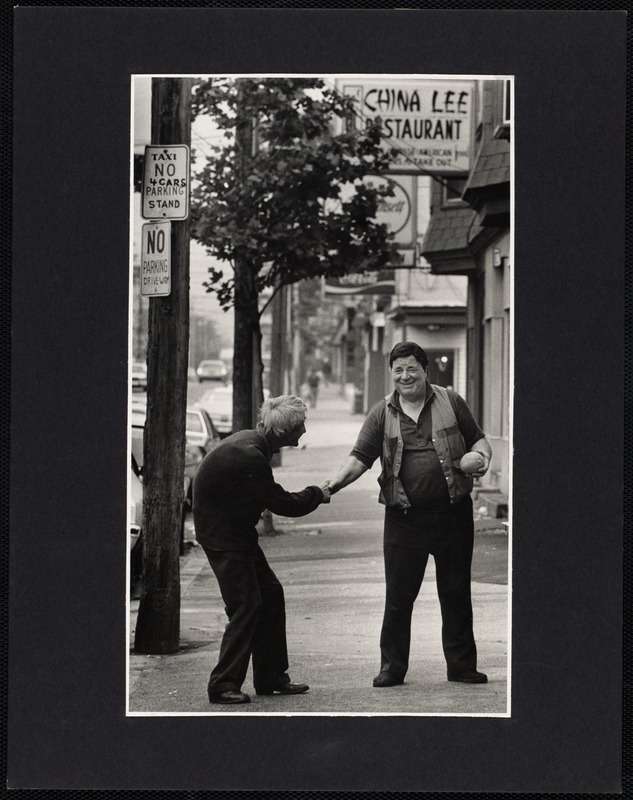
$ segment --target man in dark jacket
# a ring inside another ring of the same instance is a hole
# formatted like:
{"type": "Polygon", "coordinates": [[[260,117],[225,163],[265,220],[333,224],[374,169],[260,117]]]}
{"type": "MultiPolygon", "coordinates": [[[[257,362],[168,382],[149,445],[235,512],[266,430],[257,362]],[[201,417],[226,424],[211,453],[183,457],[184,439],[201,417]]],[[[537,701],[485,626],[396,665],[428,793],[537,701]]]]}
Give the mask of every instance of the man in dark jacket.
{"type": "Polygon", "coordinates": [[[259,545],[256,526],[264,508],[281,516],[297,517],[307,515],[330,498],[326,482],[321,486],[310,486],[299,492],[288,492],[275,482],[270,463],[271,456],[283,446],[296,446],[305,431],[306,405],[296,396],[287,395],[267,400],[262,406],[260,423],[256,429],[239,431],[224,440],[204,458],[199,467],[193,483],[193,515],[197,541],[203,548],[216,576],[229,620],[222,640],[218,662],[210,675],[208,693],[210,702],[226,704],[249,703],[251,698],[241,690],[252,654],[254,688],[258,695],[299,694],[308,691],[308,685],[291,683],[287,673],[288,661],[283,588],[270,567],[259,545]]]}

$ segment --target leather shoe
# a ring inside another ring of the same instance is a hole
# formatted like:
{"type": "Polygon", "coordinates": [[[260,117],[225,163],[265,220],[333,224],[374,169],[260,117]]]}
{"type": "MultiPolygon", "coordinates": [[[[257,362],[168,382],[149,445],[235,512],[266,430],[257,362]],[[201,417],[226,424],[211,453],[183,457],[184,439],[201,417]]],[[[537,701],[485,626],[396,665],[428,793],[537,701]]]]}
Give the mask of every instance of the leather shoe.
{"type": "Polygon", "coordinates": [[[278,685],[270,689],[260,689],[256,690],[256,695],[272,695],[276,692],[283,695],[293,695],[305,693],[309,690],[309,686],[305,684],[295,684],[290,682],[286,682],[278,685]]]}
{"type": "Polygon", "coordinates": [[[475,670],[467,670],[455,676],[448,676],[448,681],[459,682],[469,684],[482,684],[487,682],[487,675],[475,670]]]}
{"type": "Polygon", "coordinates": [[[373,681],[373,687],[388,687],[403,684],[403,680],[396,677],[394,674],[387,671],[383,671],[376,676],[373,681]]]}
{"type": "Polygon", "coordinates": [[[247,694],[237,690],[227,690],[217,693],[209,692],[208,695],[210,703],[229,704],[237,704],[250,703],[250,698],[247,694]]]}

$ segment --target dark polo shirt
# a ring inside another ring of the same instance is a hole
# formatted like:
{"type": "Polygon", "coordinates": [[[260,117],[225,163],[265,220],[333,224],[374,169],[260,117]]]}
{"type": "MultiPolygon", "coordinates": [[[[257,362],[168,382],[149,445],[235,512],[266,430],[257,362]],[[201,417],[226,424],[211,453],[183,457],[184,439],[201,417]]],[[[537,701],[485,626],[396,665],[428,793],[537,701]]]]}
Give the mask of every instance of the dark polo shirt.
{"type": "Polygon", "coordinates": [[[260,428],[238,432],[226,438],[201,461],[193,482],[193,514],[196,538],[200,544],[211,549],[228,550],[241,550],[255,548],[258,539],[256,525],[264,508],[280,516],[297,517],[305,515],[316,509],[323,502],[323,494],[318,486],[310,486],[299,492],[288,492],[275,482],[270,463],[272,452],[270,445],[260,428]]]}
{"type": "MultiPolygon", "coordinates": [[[[395,392],[396,405],[399,415],[404,448],[399,476],[403,487],[413,507],[421,511],[441,512],[450,510],[451,504],[444,474],[432,441],[431,409],[435,394],[428,381],[426,387],[426,401],[417,423],[401,411],[399,393],[395,392]]],[[[371,408],[350,455],[356,458],[369,468],[382,454],[385,412],[385,402],[382,400],[371,408]]],[[[467,451],[485,435],[476,422],[467,404],[459,394],[449,389],[448,393],[467,451]]]]}

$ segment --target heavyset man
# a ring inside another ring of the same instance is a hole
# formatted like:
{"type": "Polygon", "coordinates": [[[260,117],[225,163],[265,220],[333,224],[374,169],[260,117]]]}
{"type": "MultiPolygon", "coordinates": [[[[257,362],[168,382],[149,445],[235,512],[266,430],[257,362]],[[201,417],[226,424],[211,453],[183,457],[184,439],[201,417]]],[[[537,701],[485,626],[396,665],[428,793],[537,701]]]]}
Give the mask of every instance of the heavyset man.
{"type": "Polygon", "coordinates": [[[254,688],[258,695],[299,694],[308,691],[308,685],[291,683],[287,673],[288,665],[284,595],[282,587],[269,565],[258,543],[257,523],[263,510],[268,509],[278,515],[297,517],[308,514],[330,498],[327,484],[310,486],[299,492],[289,493],[274,481],[270,459],[283,445],[296,447],[305,430],[306,405],[296,396],[286,395],[267,400],[262,406],[260,422],[256,429],[240,431],[226,438],[202,460],[195,477],[193,487],[193,513],[196,537],[206,554],[216,576],[229,620],[222,640],[218,662],[211,673],[208,686],[209,702],[225,704],[249,703],[251,698],[241,690],[252,654],[254,688]]]}
{"type": "Polygon", "coordinates": [[[412,610],[421,586],[429,554],[435,559],[437,587],[442,617],[442,640],[448,680],[471,684],[486,683],[487,675],[477,671],[477,654],[473,631],[471,592],[471,566],[474,536],[473,508],[470,495],[473,477],[483,476],[488,470],[492,454],[490,446],[464,400],[455,392],[429,383],[427,379],[428,358],[423,349],[414,342],[401,342],[392,349],[389,360],[394,391],[370,410],[349,457],[329,486],[332,494],[356,480],[380,457],[382,469],[379,501],[385,505],[384,548],[386,599],[380,642],[381,668],[373,683],[374,687],[389,687],[403,683],[409,664],[412,610]]]}

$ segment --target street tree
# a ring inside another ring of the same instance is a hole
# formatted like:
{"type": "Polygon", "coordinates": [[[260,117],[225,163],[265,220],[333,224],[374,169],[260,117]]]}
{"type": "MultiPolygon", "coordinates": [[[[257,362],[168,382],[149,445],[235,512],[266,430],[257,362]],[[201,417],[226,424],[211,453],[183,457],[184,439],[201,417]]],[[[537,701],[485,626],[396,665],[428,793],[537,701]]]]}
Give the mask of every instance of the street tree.
{"type": "Polygon", "coordinates": [[[194,238],[206,246],[208,252],[228,265],[228,270],[211,267],[206,291],[215,292],[222,308],[234,308],[234,430],[253,426],[257,406],[262,401],[261,316],[264,308],[260,299],[263,289],[272,288],[272,296],[282,287],[307,278],[378,270],[397,260],[397,254],[386,226],[375,221],[378,200],[392,191],[363,179],[384,173],[391,154],[380,146],[380,121],[358,128],[345,123],[354,118],[354,100],[326,87],[321,79],[305,78],[212,78],[194,87],[192,107],[194,116],[210,115],[227,139],[198,170],[192,193],[191,233],[194,238]],[[334,121],[341,120],[341,133],[334,133],[334,121]]]}

